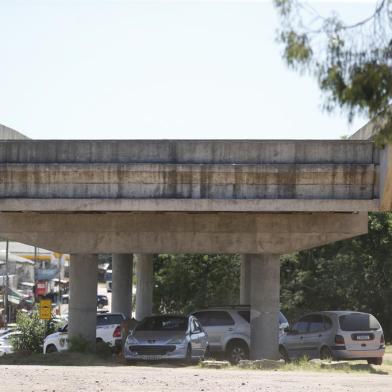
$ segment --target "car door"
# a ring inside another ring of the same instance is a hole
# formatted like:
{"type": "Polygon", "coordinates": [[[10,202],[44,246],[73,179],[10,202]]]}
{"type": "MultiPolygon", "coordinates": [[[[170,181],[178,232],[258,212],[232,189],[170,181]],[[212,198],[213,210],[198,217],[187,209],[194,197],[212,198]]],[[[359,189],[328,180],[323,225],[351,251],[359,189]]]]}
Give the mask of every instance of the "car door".
{"type": "Polygon", "coordinates": [[[306,354],[303,354],[304,340],[306,339],[306,335],[308,330],[309,324],[307,316],[305,317],[301,319],[293,325],[293,327],[290,332],[288,332],[284,339],[284,344],[290,358],[296,358],[306,354]]]}
{"type": "Polygon", "coordinates": [[[224,350],[226,338],[228,334],[232,334],[235,328],[235,322],[228,312],[224,310],[213,310],[209,311],[202,311],[193,314],[200,322],[208,335],[208,340],[211,351],[220,351],[224,350]]]}
{"type": "Polygon", "coordinates": [[[192,317],[190,320],[190,337],[192,346],[192,350],[193,356],[198,356],[198,357],[202,355],[202,341],[201,337],[202,333],[202,329],[197,320],[192,317]]]}
{"type": "Polygon", "coordinates": [[[325,340],[328,333],[326,330],[323,316],[319,314],[313,314],[315,315],[310,315],[308,319],[309,323],[308,331],[306,335],[307,356],[311,358],[319,358],[319,347],[321,346],[321,342],[325,340]]]}

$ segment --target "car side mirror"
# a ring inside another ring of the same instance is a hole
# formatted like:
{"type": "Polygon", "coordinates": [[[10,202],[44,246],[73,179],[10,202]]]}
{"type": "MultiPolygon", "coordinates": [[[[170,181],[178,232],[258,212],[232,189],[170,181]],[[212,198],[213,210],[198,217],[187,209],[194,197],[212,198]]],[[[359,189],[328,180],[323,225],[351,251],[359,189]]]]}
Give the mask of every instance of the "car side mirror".
{"type": "Polygon", "coordinates": [[[284,330],[284,332],[291,334],[295,334],[299,332],[298,331],[291,327],[286,327],[284,330]]]}

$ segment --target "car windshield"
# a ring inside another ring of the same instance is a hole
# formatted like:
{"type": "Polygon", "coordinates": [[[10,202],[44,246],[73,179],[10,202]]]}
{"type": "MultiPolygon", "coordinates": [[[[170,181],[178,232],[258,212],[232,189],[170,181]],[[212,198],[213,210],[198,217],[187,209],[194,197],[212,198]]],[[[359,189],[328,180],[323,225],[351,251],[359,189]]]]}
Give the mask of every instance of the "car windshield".
{"type": "Polygon", "coordinates": [[[339,320],[340,328],[344,331],[362,331],[377,330],[380,328],[380,324],[378,322],[375,317],[369,314],[355,313],[350,314],[339,316],[339,320]]]}
{"type": "Polygon", "coordinates": [[[140,331],[186,331],[188,324],[188,319],[185,317],[161,316],[159,317],[149,317],[145,319],[139,324],[136,326],[135,330],[140,331]]]}

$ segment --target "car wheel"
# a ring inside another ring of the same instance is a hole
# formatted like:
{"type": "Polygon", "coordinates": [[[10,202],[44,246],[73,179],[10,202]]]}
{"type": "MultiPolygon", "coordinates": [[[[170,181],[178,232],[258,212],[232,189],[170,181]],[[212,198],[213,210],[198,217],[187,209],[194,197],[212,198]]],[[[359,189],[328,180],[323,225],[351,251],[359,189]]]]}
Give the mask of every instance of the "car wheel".
{"type": "Polygon", "coordinates": [[[379,358],[371,358],[367,359],[367,363],[369,364],[378,365],[382,365],[383,359],[382,357],[377,357],[379,358]]]}
{"type": "Polygon", "coordinates": [[[226,354],[227,358],[230,362],[230,363],[235,365],[239,363],[240,360],[243,360],[248,359],[249,355],[249,351],[247,346],[246,343],[240,341],[230,342],[226,350],[226,354]]]}
{"type": "Polygon", "coordinates": [[[47,355],[49,353],[53,353],[58,351],[55,345],[51,344],[52,345],[47,346],[46,351],[47,355]]]}
{"type": "Polygon", "coordinates": [[[185,361],[187,364],[191,364],[192,362],[192,348],[190,344],[189,344],[187,348],[186,357],[185,356],[185,361]]]}
{"type": "Polygon", "coordinates": [[[332,352],[329,347],[325,346],[323,346],[320,351],[320,359],[325,360],[330,360],[330,361],[334,359],[333,353],[332,352]]]}
{"type": "Polygon", "coordinates": [[[281,359],[282,359],[287,363],[291,362],[290,361],[290,359],[287,351],[284,346],[279,346],[279,352],[281,359]]]}

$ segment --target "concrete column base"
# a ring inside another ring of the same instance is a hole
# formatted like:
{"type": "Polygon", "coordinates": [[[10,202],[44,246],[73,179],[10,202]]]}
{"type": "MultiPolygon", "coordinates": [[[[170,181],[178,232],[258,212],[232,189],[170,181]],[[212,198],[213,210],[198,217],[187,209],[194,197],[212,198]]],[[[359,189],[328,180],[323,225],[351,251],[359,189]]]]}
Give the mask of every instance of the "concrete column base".
{"type": "Polygon", "coordinates": [[[246,255],[241,255],[240,278],[240,304],[243,305],[249,305],[250,303],[251,281],[251,263],[250,258],[246,255]]]}
{"type": "Polygon", "coordinates": [[[132,311],[132,288],[133,266],[133,254],[112,254],[112,300],[111,311],[117,313],[123,313],[127,317],[131,317],[132,311]]]}
{"type": "Polygon", "coordinates": [[[91,347],[95,349],[96,337],[97,299],[98,259],[97,255],[89,254],[71,254],[70,259],[70,288],[69,311],[68,334],[69,340],[79,336],[87,340],[91,343],[91,347]]]}
{"type": "Polygon", "coordinates": [[[279,313],[280,303],[279,299],[280,281],[280,261],[278,255],[266,254],[260,255],[247,255],[251,261],[251,319],[250,326],[251,330],[250,343],[250,357],[252,360],[261,359],[270,359],[274,360],[279,359],[279,313]]]}
{"type": "Polygon", "coordinates": [[[153,286],[153,254],[139,254],[135,256],[137,260],[136,263],[137,289],[136,292],[136,320],[140,321],[144,318],[152,314],[153,286]]]}

